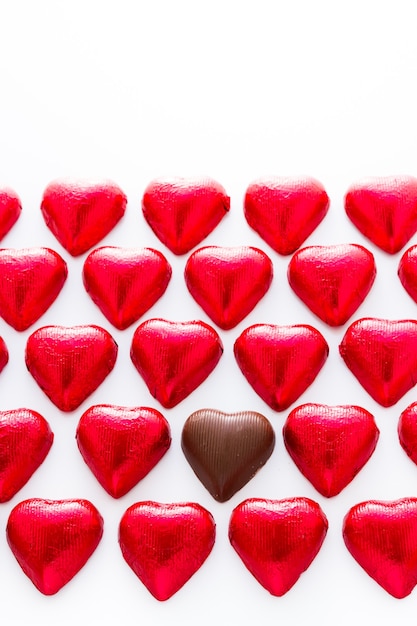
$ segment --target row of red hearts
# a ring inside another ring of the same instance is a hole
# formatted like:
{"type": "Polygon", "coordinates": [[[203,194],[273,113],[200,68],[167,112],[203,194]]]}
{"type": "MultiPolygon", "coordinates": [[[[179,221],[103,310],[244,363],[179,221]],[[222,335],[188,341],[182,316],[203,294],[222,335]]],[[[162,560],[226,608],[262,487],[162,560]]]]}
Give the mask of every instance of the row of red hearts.
{"type": "MultiPolygon", "coordinates": [[[[147,187],[142,198],[143,215],[156,235],[174,254],[185,254],[202,241],[219,223],[230,208],[230,199],[221,185],[210,178],[195,179],[170,178],[153,180],[147,187]]],[[[247,223],[279,254],[290,254],[298,249],[324,218],[329,208],[329,198],[322,184],[311,178],[291,178],[274,177],[257,180],[246,189],[244,211],[247,223]]],[[[41,204],[41,210],[46,223],[63,247],[73,255],[82,254],[104,238],[124,215],[127,203],[127,197],[118,186],[106,180],[98,183],[62,180],[51,183],[44,192],[41,204]]],[[[397,253],[417,231],[417,179],[408,175],[368,179],[351,186],[345,197],[345,207],[348,217],[363,234],[380,248],[390,253],[397,253]]],[[[21,203],[15,192],[2,189],[0,193],[0,239],[11,228],[20,215],[21,203]]]]}
{"type": "MultiPolygon", "coordinates": [[[[197,503],[163,504],[151,501],[134,503],[124,512],[119,527],[119,543],[124,559],[152,595],[160,602],[169,599],[191,578],[208,557],[215,543],[215,523],[211,513],[197,503]]],[[[281,500],[249,499],[242,502],[232,512],[229,524],[229,540],[246,567],[266,590],[276,597],[288,592],[318,554],[328,530],[328,521],[319,504],[307,498],[298,497],[281,500]]],[[[97,548],[103,533],[103,518],[89,500],[52,500],[30,499],[17,504],[10,514],[6,530],[8,543],[22,570],[42,593],[49,595],[56,593],[76,575],[97,548]]],[[[390,594],[397,598],[403,598],[410,594],[417,582],[417,498],[407,498],[392,502],[367,501],[353,506],[344,517],[343,536],[348,550],[363,569],[390,594]]]]}

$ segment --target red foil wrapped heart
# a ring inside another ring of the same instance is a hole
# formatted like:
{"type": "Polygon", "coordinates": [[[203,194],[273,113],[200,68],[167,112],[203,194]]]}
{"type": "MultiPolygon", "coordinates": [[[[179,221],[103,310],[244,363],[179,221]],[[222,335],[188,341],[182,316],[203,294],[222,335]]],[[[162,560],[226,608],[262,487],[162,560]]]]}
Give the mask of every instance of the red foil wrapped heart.
{"type": "Polygon", "coordinates": [[[91,181],[77,181],[57,180],[49,184],[44,193],[41,205],[41,210],[46,224],[63,247],[73,256],[81,255],[100,241],[110,232],[124,215],[127,203],[127,199],[124,193],[117,185],[110,181],[95,182],[91,181]]]}
{"type": "Polygon", "coordinates": [[[224,502],[228,500],[249,481],[266,462],[272,454],[275,444],[275,434],[269,421],[260,413],[249,411],[228,414],[214,409],[203,409],[190,414],[183,428],[181,445],[185,456],[198,478],[217,501],[224,502]]]}
{"type": "Polygon", "coordinates": [[[8,188],[0,188],[0,241],[7,234],[16,222],[20,215],[22,210],[21,202],[20,199],[14,191],[8,188]]]}
{"type": "Polygon", "coordinates": [[[362,234],[384,251],[394,254],[400,250],[417,231],[417,179],[409,176],[387,176],[367,179],[351,186],[345,197],[345,209],[349,218],[362,234]]]}
{"type": "Polygon", "coordinates": [[[304,404],[294,409],[288,416],[283,429],[284,442],[287,450],[300,471],[323,496],[330,497],[337,495],[348,485],[371,457],[378,441],[379,432],[373,416],[363,408],[355,406],[330,406],[319,404],[304,404]]]}
{"type": "Polygon", "coordinates": [[[37,412],[24,408],[0,411],[0,502],[5,502],[9,500],[23,487],[45,459],[53,443],[53,434],[47,421],[37,412]]]}
{"type": "Polygon", "coordinates": [[[244,214],[249,225],[279,254],[288,255],[298,249],[324,218],[329,208],[329,198],[321,183],[311,178],[296,178],[274,177],[261,179],[254,182],[247,189],[244,202],[244,214]]]}
{"type": "Polygon", "coordinates": [[[345,517],[343,525],[343,535],[346,546],[354,558],[367,573],[372,578],[390,594],[398,599],[403,598],[411,593],[417,582],[417,498],[406,498],[390,502],[368,501],[357,504],[350,509],[345,517]]]}
{"type": "Polygon", "coordinates": [[[2,337],[0,337],[0,374],[4,368],[7,364],[9,359],[9,355],[7,347],[2,337]]]}
{"type": "Polygon", "coordinates": [[[347,330],[339,347],[340,353],[347,366],[367,392],[379,403],[385,408],[393,405],[417,383],[417,320],[404,320],[394,321],[371,318],[363,318],[353,323],[347,330]]]}
{"type": "Polygon", "coordinates": [[[8,543],[22,570],[30,579],[39,591],[46,595],[52,595],[56,593],[75,576],[88,560],[100,542],[103,531],[103,519],[95,507],[88,500],[46,500],[34,498],[20,503],[11,511],[6,530],[8,543]]]}
{"type": "Polygon", "coordinates": [[[89,325],[71,327],[57,326],[46,326],[39,329],[29,336],[26,346],[25,359],[27,368],[39,386],[56,406],[63,411],[73,411],[101,384],[114,367],[117,356],[117,345],[109,333],[101,327],[89,325]]]}
{"type": "Polygon", "coordinates": [[[407,292],[416,303],[417,301],[417,246],[413,246],[405,251],[400,261],[398,269],[398,275],[403,286],[407,292]]]}
{"type": "Polygon", "coordinates": [[[230,209],[230,199],[221,185],[210,178],[201,178],[189,179],[176,177],[158,179],[151,182],[146,189],[142,201],[142,209],[145,218],[159,240],[175,254],[180,255],[187,253],[210,234],[230,209]]]}
{"type": "Polygon", "coordinates": [[[234,352],[236,360],[242,372],[255,391],[273,410],[282,411],[288,408],[312,383],[323,366],[328,356],[329,350],[328,345],[323,336],[313,327],[306,325],[280,326],[265,324],[258,324],[249,327],[243,331],[234,344],[234,352]]]}
{"type": "Polygon", "coordinates": [[[417,403],[415,402],[410,405],[401,413],[398,425],[398,432],[400,443],[403,448],[412,461],[417,465],[417,403]]]}
{"type": "Polygon", "coordinates": [[[206,313],[220,328],[227,330],[233,328],[247,316],[266,293],[271,285],[273,274],[273,264],[267,255],[259,249],[251,247],[228,247],[211,246],[198,249],[192,254],[185,265],[185,281],[192,296],[206,313]]]}
{"type": "Polygon", "coordinates": [[[252,499],[245,500],[232,511],[229,527],[229,538],[233,547],[247,568],[264,588],[275,596],[282,596],[290,590],[305,570],[309,567],[319,551],[327,533],[328,525],[327,518],[317,503],[307,498],[299,497],[280,500],[252,499]]]}
{"type": "Polygon", "coordinates": [[[47,248],[35,248],[17,249],[5,248],[0,250],[0,316],[15,329],[19,331],[25,330],[41,317],[57,298],[66,280],[68,272],[66,262],[54,251],[47,248]]]}
{"type": "Polygon", "coordinates": [[[332,326],[339,326],[344,324],[355,312],[367,296],[373,284],[376,274],[376,268],[373,255],[363,247],[355,244],[343,244],[330,246],[313,246],[304,248],[295,253],[288,266],[288,277],[289,283],[295,293],[310,309],[317,316],[326,323],[332,326]]]}
{"type": "Polygon", "coordinates": [[[106,317],[116,328],[123,330],[135,322],[147,311],[152,307],[165,291],[171,278],[172,271],[170,265],[164,256],[158,251],[148,248],[128,248],[102,247],[95,250],[88,255],[83,267],[83,281],[86,290],[94,302],[106,317]]]}
{"type": "Polygon", "coordinates": [[[160,412],[154,409],[145,407],[126,407],[110,405],[97,405],[91,407],[81,416],[78,426],[76,436],[78,447],[86,463],[105,490],[115,498],[120,498],[133,488],[141,479],[145,477],[164,455],[171,445],[171,440],[169,424],[160,412]]]}
{"type": "Polygon", "coordinates": [[[151,319],[138,326],[134,334],[131,347],[131,358],[133,363],[145,382],[151,394],[166,408],[174,407],[189,395],[206,379],[216,366],[223,352],[223,346],[219,336],[213,328],[200,321],[176,322],[159,319],[151,319]]]}
{"type": "Polygon", "coordinates": [[[167,600],[177,592],[193,575],[200,568],[211,552],[215,541],[215,524],[212,516],[206,509],[195,503],[163,504],[151,501],[137,502],[126,510],[121,520],[119,530],[119,542],[124,559],[153,596],[160,601],[167,600]]]}

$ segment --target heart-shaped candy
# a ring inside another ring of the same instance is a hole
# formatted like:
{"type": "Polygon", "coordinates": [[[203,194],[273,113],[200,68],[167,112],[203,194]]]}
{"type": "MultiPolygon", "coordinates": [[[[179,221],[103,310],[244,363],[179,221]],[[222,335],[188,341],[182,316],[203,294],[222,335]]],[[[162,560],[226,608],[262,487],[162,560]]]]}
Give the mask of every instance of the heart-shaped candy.
{"type": "Polygon", "coordinates": [[[280,500],[252,499],[245,500],[233,510],[229,525],[229,538],[233,547],[247,568],[263,587],[275,596],[283,596],[296,583],[300,576],[310,565],[319,551],[327,533],[328,522],[326,517],[318,504],[308,498],[299,497],[280,500]]]}
{"type": "Polygon", "coordinates": [[[68,272],[66,263],[56,252],[47,248],[37,248],[15,249],[5,248],[0,250],[0,316],[15,329],[19,331],[25,330],[41,317],[56,299],[66,280],[68,272]]]}
{"type": "Polygon", "coordinates": [[[340,353],[347,366],[367,392],[380,404],[385,407],[392,406],[417,383],[417,320],[403,320],[395,321],[371,318],[362,318],[349,326],[339,347],[340,353]]]}
{"type": "Polygon", "coordinates": [[[170,264],[160,252],[149,248],[128,248],[102,247],[95,250],[88,255],[83,267],[83,280],[85,288],[92,299],[106,317],[116,328],[123,330],[139,319],[160,298],[167,288],[172,272],[170,264]]]}
{"type": "Polygon", "coordinates": [[[260,413],[249,411],[228,414],[214,409],[202,409],[191,414],[186,421],[182,433],[182,449],[187,460],[198,478],[217,501],[224,502],[228,500],[247,483],[268,460],[273,451],[275,443],[275,434],[269,421],[260,413]]]}
{"type": "Polygon", "coordinates": [[[387,176],[367,179],[351,186],[345,197],[345,209],[349,218],[362,234],[384,251],[393,254],[399,251],[417,231],[417,179],[409,176],[387,176]]]}
{"type": "Polygon", "coordinates": [[[6,345],[2,337],[0,337],[0,374],[6,365],[7,365],[9,358],[8,350],[6,345]]]}
{"type": "Polygon", "coordinates": [[[176,177],[157,179],[151,182],[145,190],[142,202],[143,215],[159,240],[171,250],[174,254],[181,255],[188,252],[210,234],[230,209],[230,199],[221,185],[212,179],[206,178],[189,179],[176,177]]]}
{"type": "Polygon", "coordinates": [[[110,181],[95,182],[91,181],[76,181],[58,180],[51,183],[45,190],[42,201],[41,210],[46,224],[64,248],[73,256],[81,255],[100,241],[110,232],[125,213],[127,199],[124,193],[117,185],[110,181]]]}
{"type": "Polygon", "coordinates": [[[413,246],[405,251],[400,261],[398,269],[398,275],[403,286],[407,292],[416,303],[417,301],[417,246],[413,246]]]}
{"type": "Polygon", "coordinates": [[[261,179],[254,182],[247,189],[244,202],[244,213],[248,223],[278,254],[287,255],[293,253],[315,229],[324,218],[329,208],[329,198],[321,183],[311,178],[296,178],[275,177],[261,179]]]}
{"type": "Polygon", "coordinates": [[[288,416],[283,429],[285,446],[291,457],[301,472],[321,494],[327,497],[335,496],[347,486],[370,458],[377,444],[379,433],[373,416],[363,408],[356,406],[331,406],[315,404],[304,404],[294,409],[288,416]]]}
{"type": "Polygon", "coordinates": [[[188,289],[193,297],[215,324],[225,330],[233,328],[247,316],[266,293],[271,285],[273,274],[273,264],[267,255],[259,249],[251,247],[228,247],[210,246],[199,249],[192,254],[186,263],[185,272],[185,278],[188,289]]]}
{"type": "Polygon", "coordinates": [[[400,443],[403,448],[412,461],[417,465],[417,403],[415,402],[410,405],[401,413],[398,425],[398,432],[400,443]]]}
{"type": "Polygon", "coordinates": [[[160,601],[167,600],[179,590],[202,565],[209,555],[215,542],[215,524],[212,516],[206,509],[195,503],[163,504],[151,501],[144,501],[131,505],[124,514],[121,520],[119,530],[119,542],[124,559],[153,596],[160,601]]]}
{"type": "Polygon", "coordinates": [[[171,443],[170,429],[168,423],[161,413],[154,409],[145,407],[127,407],[107,405],[91,406],[81,417],[78,426],[76,436],[78,447],[86,463],[105,490],[116,499],[123,496],[139,482],[154,467],[167,451],[171,443]]]}
{"type": "Polygon", "coordinates": [[[172,408],[193,392],[209,375],[217,364],[223,352],[223,346],[220,338],[216,331],[208,325],[200,321],[176,322],[159,319],[150,319],[139,325],[134,334],[131,347],[131,358],[133,363],[145,382],[151,394],[166,408],[172,408]]]}
{"type": "Polygon", "coordinates": [[[101,540],[103,529],[103,519],[95,507],[88,500],[48,500],[33,498],[20,503],[11,511],[6,529],[9,546],[23,571],[43,594],[52,595],[56,593],[76,575],[93,553],[101,540]]]}
{"type": "Polygon", "coordinates": [[[25,358],[27,368],[39,386],[56,406],[63,411],[71,411],[77,408],[104,380],[114,367],[117,355],[117,345],[109,333],[101,327],[90,325],[68,327],[60,326],[45,326],[35,331],[27,340],[25,358]]]}
{"type": "Polygon", "coordinates": [[[376,269],[373,255],[363,247],[355,244],[342,244],[329,246],[313,246],[304,248],[295,253],[288,266],[288,278],[290,286],[300,299],[309,307],[312,312],[329,325],[334,326],[343,325],[354,313],[368,294],[373,284],[376,274],[376,269]]]}
{"type": "Polygon", "coordinates": [[[367,573],[372,578],[389,593],[396,598],[403,598],[410,594],[417,582],[417,498],[406,498],[390,502],[368,501],[357,504],[350,509],[345,517],[343,525],[343,535],[346,546],[354,558],[367,573]]]}
{"type": "Polygon", "coordinates": [[[273,409],[277,411],[282,411],[288,408],[312,383],[323,366],[328,356],[329,350],[328,345],[323,336],[313,327],[305,325],[282,326],[265,324],[258,324],[249,327],[243,331],[234,344],[234,352],[236,360],[242,372],[257,394],[273,409]]]}
{"type": "Polygon", "coordinates": [[[7,234],[20,216],[22,208],[20,199],[14,191],[8,188],[0,188],[0,240],[7,234]]]}
{"type": "Polygon", "coordinates": [[[0,412],[0,502],[5,502],[11,499],[26,483],[32,475],[45,459],[53,443],[53,434],[47,421],[38,413],[29,409],[23,408],[0,412]]]}

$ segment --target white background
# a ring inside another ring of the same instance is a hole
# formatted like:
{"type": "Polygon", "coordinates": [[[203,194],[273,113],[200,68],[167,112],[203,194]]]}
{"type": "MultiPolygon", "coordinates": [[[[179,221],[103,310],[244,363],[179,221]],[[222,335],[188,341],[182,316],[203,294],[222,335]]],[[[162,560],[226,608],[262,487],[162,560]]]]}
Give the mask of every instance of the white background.
{"type": "Polygon", "coordinates": [[[27,406],[44,414],[55,433],[55,442],[43,466],[13,499],[0,507],[0,620],[5,623],[44,625],[148,623],[154,625],[233,623],[333,624],[404,623],[416,615],[417,591],[403,601],[392,598],[362,571],[344,547],[341,531],[343,517],[351,505],[370,498],[389,499],[417,495],[417,470],[399,446],[396,430],[399,413],[417,398],[417,391],[411,391],[392,409],[383,409],[366,394],[342,363],[337,349],[346,327],[332,330],[315,318],[290,290],[285,276],[289,259],[277,256],[245,223],[241,204],[247,184],[260,175],[309,174],[321,180],[331,197],[331,211],[306,244],[354,242],[366,245],[375,255],[378,272],[373,290],[354,318],[372,316],[395,319],[417,317],[416,304],[406,295],[396,275],[399,257],[381,253],[350,224],[343,211],[343,196],[350,184],[363,176],[385,174],[417,174],[417,102],[416,79],[417,42],[413,1],[228,1],[59,1],[3,0],[0,5],[0,182],[14,188],[24,202],[21,218],[1,244],[6,247],[48,246],[58,251],[69,263],[69,278],[58,300],[33,328],[19,334],[0,320],[0,332],[10,349],[10,363],[0,376],[0,409],[27,406]],[[173,447],[149,476],[118,502],[103,491],[80,458],[73,435],[80,415],[88,406],[102,402],[160,407],[149,394],[128,357],[134,326],[122,332],[115,330],[91,303],[80,282],[84,257],[73,259],[63,250],[43,223],[39,208],[43,189],[54,177],[111,177],[122,187],[130,200],[125,217],[103,243],[113,245],[152,246],[163,251],[173,266],[173,278],[165,295],[145,317],[209,320],[189,296],[182,277],[185,257],[175,257],[160,244],[144,221],[140,209],[141,196],[150,179],[162,175],[211,175],[224,185],[231,198],[231,212],[204,243],[261,246],[273,259],[275,275],[271,290],[249,317],[233,330],[221,333],[226,352],[210,378],[176,409],[162,411],[172,425],[173,447]],[[320,496],[300,474],[284,450],[281,431],[287,413],[274,413],[257,397],[239,372],[232,353],[233,342],[245,327],[258,322],[312,324],[326,336],[331,354],[319,377],[297,403],[361,404],[375,415],[381,434],[375,455],[351,485],[331,501],[320,496]],[[166,603],[156,602],[123,561],[117,542],[118,521],[129,504],[146,499],[168,502],[196,500],[212,512],[217,524],[217,542],[209,559],[184,588],[166,603]],[[317,559],[286,596],[274,599],[248,573],[227,541],[227,524],[232,509],[246,497],[281,497],[305,495],[319,501],[329,520],[329,532],[317,559]],[[43,597],[22,573],[6,543],[4,530],[11,507],[28,497],[88,497],[106,520],[104,538],[86,567],[54,597],[43,597]],[[226,411],[259,410],[272,421],[277,437],[275,453],[256,477],[227,503],[217,504],[193,475],[180,450],[181,427],[191,411],[208,406],[226,411]],[[120,346],[116,368],[102,386],[73,414],[63,414],[46,399],[24,368],[24,348],[28,335],[43,324],[99,323],[111,332],[120,346]]]}

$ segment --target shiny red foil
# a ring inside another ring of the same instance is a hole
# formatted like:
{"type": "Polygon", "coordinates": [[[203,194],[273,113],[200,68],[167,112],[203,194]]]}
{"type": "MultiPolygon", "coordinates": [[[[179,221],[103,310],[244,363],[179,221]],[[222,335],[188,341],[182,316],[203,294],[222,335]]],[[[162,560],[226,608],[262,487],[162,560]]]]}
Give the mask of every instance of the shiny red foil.
{"type": "Polygon", "coordinates": [[[302,574],[310,565],[319,551],[327,533],[328,525],[327,519],[320,507],[316,502],[304,497],[296,497],[280,500],[252,499],[245,500],[232,511],[229,527],[229,538],[233,547],[247,568],[264,588],[275,596],[282,596],[290,590],[302,574]]]}
{"type": "Polygon", "coordinates": [[[301,472],[323,496],[330,497],[337,495],[349,484],[370,458],[377,444],[379,432],[373,416],[363,408],[356,406],[331,406],[320,404],[304,404],[294,409],[288,416],[283,428],[285,446],[291,457],[301,472]]]}
{"type": "Polygon", "coordinates": [[[411,593],[417,582],[417,498],[406,498],[391,502],[371,501],[363,502],[352,507],[345,517],[343,525],[343,535],[346,546],[354,558],[367,573],[371,577],[391,595],[400,599],[405,597],[411,593]]]}
{"type": "Polygon", "coordinates": [[[177,592],[193,575],[200,568],[211,552],[215,541],[215,524],[212,516],[206,509],[195,503],[163,504],[151,501],[135,503],[127,509],[121,520],[119,530],[119,542],[124,559],[153,596],[160,601],[167,600],[177,592]]]}
{"type": "Polygon", "coordinates": [[[95,507],[88,500],[46,500],[34,498],[19,503],[11,512],[7,524],[7,541],[22,570],[30,579],[40,592],[46,595],[53,595],[72,579],[85,564],[99,544],[103,531],[103,519],[95,507]]]}
{"type": "Polygon", "coordinates": [[[0,337],[0,373],[4,368],[7,364],[9,359],[9,355],[7,347],[2,337],[0,337]]]}
{"type": "Polygon", "coordinates": [[[209,375],[216,366],[223,352],[223,346],[220,338],[216,331],[208,325],[200,321],[176,322],[160,319],[151,319],[138,326],[134,334],[131,346],[131,358],[133,363],[145,382],[152,396],[156,398],[165,408],[172,408],[193,392],[209,375]]]}
{"type": "Polygon", "coordinates": [[[13,190],[6,188],[0,188],[0,241],[7,234],[16,222],[21,213],[22,209],[20,198],[17,195],[13,190]]]}
{"type": "Polygon", "coordinates": [[[69,327],[59,326],[46,326],[37,330],[29,336],[26,346],[25,359],[27,368],[39,386],[56,406],[63,411],[71,411],[77,408],[104,380],[112,370],[116,361],[118,348],[114,340],[106,330],[100,327],[91,325],[69,327]]]}
{"type": "Polygon", "coordinates": [[[316,315],[326,323],[332,326],[339,326],[345,324],[363,302],[370,290],[374,282],[376,274],[376,268],[373,254],[363,247],[355,244],[342,244],[329,246],[312,246],[303,248],[294,254],[288,266],[288,277],[289,283],[295,293],[309,308],[316,315]]]}
{"type": "Polygon", "coordinates": [[[266,462],[272,454],[275,444],[275,434],[269,421],[259,413],[251,411],[245,411],[234,413],[226,413],[213,409],[202,409],[191,414],[184,424],[181,443],[184,454],[198,478],[217,501],[224,502],[228,500],[249,481],[266,462]]]}
{"type": "Polygon", "coordinates": [[[249,314],[269,289],[273,276],[273,265],[269,257],[262,251],[256,248],[246,246],[238,247],[229,247],[209,246],[198,249],[190,256],[185,267],[185,279],[188,289],[195,300],[216,325],[225,330],[233,328],[249,314]]]}
{"type": "Polygon", "coordinates": [[[11,499],[26,483],[32,475],[42,463],[47,455],[53,443],[53,434],[47,421],[37,412],[24,408],[0,411],[0,502],[5,502],[11,499]]]}
{"type": "Polygon", "coordinates": [[[311,178],[296,178],[275,177],[261,179],[252,183],[247,189],[244,202],[244,214],[249,225],[279,254],[288,255],[298,249],[324,218],[329,208],[329,199],[325,190],[319,182],[311,178]]]}
{"type": "Polygon", "coordinates": [[[230,199],[221,185],[210,178],[184,178],[175,177],[157,179],[151,182],[145,190],[142,202],[142,210],[146,220],[159,240],[175,254],[180,255],[187,253],[210,234],[230,209],[230,199]]]}
{"type": "Polygon", "coordinates": [[[2,248],[0,252],[0,316],[15,329],[19,331],[25,330],[40,318],[52,304],[59,294],[66,280],[68,272],[66,263],[56,252],[47,248],[28,248],[22,249],[2,248]]]}
{"type": "Polygon", "coordinates": [[[385,407],[392,406],[417,383],[417,320],[403,320],[395,321],[372,318],[362,318],[349,326],[339,347],[340,353],[347,366],[367,392],[379,403],[385,407]]]}
{"type": "Polygon", "coordinates": [[[43,195],[41,206],[41,210],[46,224],[63,247],[73,256],[81,255],[102,240],[114,227],[124,215],[127,203],[127,198],[121,189],[111,181],[102,181],[98,182],[86,181],[57,180],[49,184],[43,195]]]}
{"type": "Polygon", "coordinates": [[[95,250],[88,255],[83,266],[83,282],[86,290],[93,301],[110,322],[118,329],[123,330],[135,322],[147,311],[152,307],[165,291],[171,278],[172,271],[170,265],[164,256],[158,251],[148,248],[130,248],[102,247],[95,250]]]}
{"type": "Polygon", "coordinates": [[[327,342],[319,332],[311,326],[305,325],[282,326],[266,324],[256,324],[245,329],[237,339],[234,345],[234,352],[236,360],[243,374],[258,395],[275,411],[283,411],[296,401],[299,397],[312,383],[323,366],[328,356],[329,350],[327,342]]]}
{"type": "Polygon", "coordinates": [[[169,424],[160,412],[154,409],[145,407],[127,407],[111,405],[97,405],[91,407],[81,416],[76,433],[77,444],[86,463],[105,490],[116,499],[123,496],[148,474],[170,448],[171,440],[169,424]]]}
{"type": "Polygon", "coordinates": [[[417,301],[417,246],[413,246],[407,249],[401,258],[398,269],[398,273],[401,283],[407,292],[416,303],[417,301]]]}
{"type": "Polygon", "coordinates": [[[417,178],[409,176],[389,176],[365,179],[351,186],[345,197],[345,209],[349,218],[362,234],[384,251],[393,254],[399,251],[417,231],[417,178]]]}
{"type": "Polygon", "coordinates": [[[415,402],[406,408],[400,415],[398,426],[398,432],[400,443],[403,448],[412,461],[417,465],[417,403],[415,402]]]}

